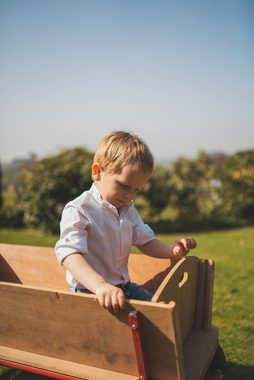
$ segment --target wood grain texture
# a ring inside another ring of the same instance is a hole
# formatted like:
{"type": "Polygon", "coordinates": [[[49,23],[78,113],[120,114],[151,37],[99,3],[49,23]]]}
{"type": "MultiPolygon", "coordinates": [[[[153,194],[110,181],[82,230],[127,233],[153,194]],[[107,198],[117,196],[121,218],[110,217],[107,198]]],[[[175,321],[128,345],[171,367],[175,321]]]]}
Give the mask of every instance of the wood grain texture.
{"type": "MultiPolygon", "coordinates": [[[[0,244],[0,280],[16,283],[21,283],[25,285],[40,286],[44,287],[64,290],[68,290],[68,285],[65,279],[65,270],[57,261],[53,248],[28,246],[22,245],[0,244]]],[[[131,281],[135,282],[142,285],[151,292],[155,292],[157,288],[169,271],[178,260],[172,261],[165,259],[158,259],[143,255],[130,254],[129,261],[129,270],[131,281]]]]}
{"type": "Polygon", "coordinates": [[[176,304],[179,317],[179,321],[182,338],[183,343],[188,337],[194,325],[196,309],[196,300],[198,283],[199,263],[199,258],[190,256],[181,259],[173,268],[165,278],[157,290],[152,300],[154,302],[167,302],[174,301],[176,304]]]}
{"type": "Polygon", "coordinates": [[[53,248],[18,245],[4,244],[0,244],[0,281],[7,281],[15,283],[21,283],[27,285],[31,285],[66,290],[68,289],[68,285],[65,279],[65,270],[57,261],[53,248]]]}
{"type": "Polygon", "coordinates": [[[15,350],[17,349],[9,348],[4,346],[0,346],[0,358],[12,362],[21,363],[25,365],[30,367],[42,369],[54,372],[58,374],[62,374],[75,377],[78,379],[91,380],[137,380],[137,376],[126,375],[126,374],[105,370],[76,363],[41,355],[36,354],[25,351],[15,350]]]}
{"type": "Polygon", "coordinates": [[[141,317],[141,326],[142,342],[149,380],[202,380],[211,361],[218,343],[218,330],[211,326],[214,269],[214,262],[210,260],[201,260],[192,256],[173,261],[158,259],[142,255],[131,254],[129,260],[129,268],[131,280],[143,285],[149,290],[155,292],[152,302],[138,301],[127,301],[125,310],[114,314],[103,309],[93,295],[77,294],[68,291],[68,285],[65,280],[65,269],[57,262],[53,248],[48,248],[0,244],[0,296],[1,300],[0,319],[0,358],[54,371],[83,379],[96,380],[131,380],[138,378],[137,361],[130,327],[128,321],[128,313],[133,310],[139,310],[141,317]]]}
{"type": "Polygon", "coordinates": [[[200,380],[204,379],[206,373],[211,362],[215,352],[218,346],[218,331],[216,327],[213,327],[208,330],[204,331],[194,329],[188,339],[184,345],[183,351],[184,361],[184,367],[186,375],[186,380],[200,380]]]}
{"type": "Polygon", "coordinates": [[[205,329],[207,330],[211,328],[212,324],[212,305],[213,297],[214,275],[214,261],[210,259],[203,259],[199,261],[199,272],[198,283],[197,302],[196,311],[195,324],[194,325],[196,329],[205,329]]]}
{"type": "Polygon", "coordinates": [[[68,292],[56,292],[52,290],[37,288],[16,284],[1,283],[0,284],[0,296],[3,306],[0,312],[0,345],[19,350],[108,370],[124,373],[130,375],[138,375],[135,352],[128,320],[128,313],[132,310],[137,310],[141,312],[142,333],[144,337],[145,357],[148,364],[148,372],[151,379],[164,380],[166,375],[170,375],[174,379],[178,379],[178,364],[179,356],[176,343],[177,338],[174,323],[174,304],[168,305],[154,304],[150,302],[140,301],[128,302],[124,311],[116,315],[112,314],[101,307],[93,296],[77,294],[72,294],[68,292]]]}

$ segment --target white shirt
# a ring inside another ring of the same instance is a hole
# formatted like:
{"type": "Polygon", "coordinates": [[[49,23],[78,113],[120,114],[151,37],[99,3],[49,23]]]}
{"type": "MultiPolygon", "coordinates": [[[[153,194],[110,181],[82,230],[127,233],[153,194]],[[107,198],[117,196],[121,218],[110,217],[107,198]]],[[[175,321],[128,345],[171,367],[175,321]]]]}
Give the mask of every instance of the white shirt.
{"type": "MultiPolygon", "coordinates": [[[[88,192],[86,191],[69,203],[64,208],[60,225],[60,238],[55,247],[55,251],[60,264],[67,255],[77,252],[82,253],[90,266],[108,282],[114,285],[126,283],[130,280],[128,270],[128,259],[132,245],[142,245],[154,239],[154,233],[149,226],[143,222],[133,203],[126,206],[121,207],[119,211],[111,204],[101,199],[100,193],[94,183],[88,192]]],[[[71,287],[82,288],[82,285],[77,283],[70,273],[67,270],[66,278],[71,287]]]]}

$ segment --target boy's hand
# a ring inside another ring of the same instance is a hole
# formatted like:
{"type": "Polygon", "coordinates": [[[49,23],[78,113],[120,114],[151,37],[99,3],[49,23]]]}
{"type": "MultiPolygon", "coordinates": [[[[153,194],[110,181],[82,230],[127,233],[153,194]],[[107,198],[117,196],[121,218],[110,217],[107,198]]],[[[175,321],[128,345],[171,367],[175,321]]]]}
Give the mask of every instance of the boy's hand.
{"type": "Polygon", "coordinates": [[[177,257],[182,257],[186,255],[187,255],[190,250],[191,249],[196,248],[197,244],[197,242],[191,237],[179,237],[177,240],[177,244],[174,246],[173,251],[174,255],[179,256],[177,257]]]}
{"type": "Polygon", "coordinates": [[[101,306],[105,307],[106,309],[111,310],[112,307],[114,312],[116,312],[120,309],[124,309],[125,303],[125,296],[123,290],[110,284],[106,282],[99,286],[98,286],[96,290],[95,289],[95,294],[101,306]]]}

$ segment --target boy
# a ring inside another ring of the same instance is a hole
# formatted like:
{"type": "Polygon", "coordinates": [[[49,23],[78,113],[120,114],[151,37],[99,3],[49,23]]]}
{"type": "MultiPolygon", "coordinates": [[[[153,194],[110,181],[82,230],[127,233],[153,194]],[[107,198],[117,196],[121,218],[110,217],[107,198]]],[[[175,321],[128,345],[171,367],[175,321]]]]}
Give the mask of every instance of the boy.
{"type": "Polygon", "coordinates": [[[140,251],[151,256],[167,259],[176,255],[180,257],[185,255],[192,249],[196,247],[196,242],[192,237],[179,238],[175,244],[169,245],[155,238],[154,233],[148,225],[144,224],[133,203],[138,192],[147,182],[152,172],[154,164],[153,156],[144,141],[137,136],[123,131],[117,131],[111,133],[103,138],[96,151],[91,169],[92,173],[93,184],[90,189],[66,205],[62,215],[60,239],[57,243],[55,249],[58,260],[67,269],[67,277],[71,290],[82,292],[91,292],[95,294],[101,306],[116,311],[120,308],[124,308],[125,298],[132,298],[146,300],[151,300],[152,294],[136,284],[130,282],[127,264],[132,245],[137,246],[140,251]]]}

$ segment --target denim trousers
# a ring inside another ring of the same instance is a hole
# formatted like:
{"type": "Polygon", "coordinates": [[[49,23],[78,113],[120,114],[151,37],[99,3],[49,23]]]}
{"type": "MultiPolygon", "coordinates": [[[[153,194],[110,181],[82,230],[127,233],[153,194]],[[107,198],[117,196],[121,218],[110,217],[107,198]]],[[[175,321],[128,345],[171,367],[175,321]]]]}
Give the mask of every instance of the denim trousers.
{"type": "MultiPolygon", "coordinates": [[[[153,294],[148,291],[139,285],[133,282],[129,282],[126,284],[116,286],[122,289],[127,299],[133,299],[138,300],[151,301],[153,294]]],[[[85,289],[70,288],[70,290],[75,292],[93,294],[89,290],[85,289]]]]}

